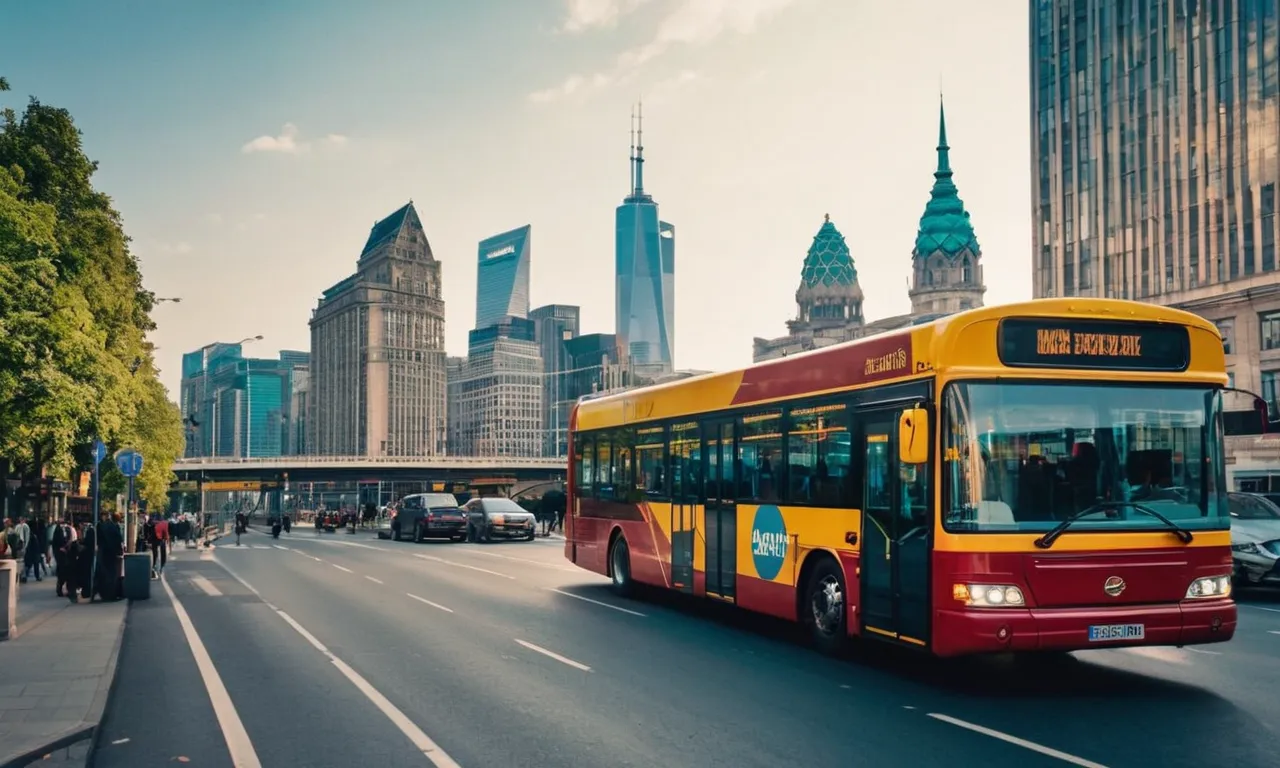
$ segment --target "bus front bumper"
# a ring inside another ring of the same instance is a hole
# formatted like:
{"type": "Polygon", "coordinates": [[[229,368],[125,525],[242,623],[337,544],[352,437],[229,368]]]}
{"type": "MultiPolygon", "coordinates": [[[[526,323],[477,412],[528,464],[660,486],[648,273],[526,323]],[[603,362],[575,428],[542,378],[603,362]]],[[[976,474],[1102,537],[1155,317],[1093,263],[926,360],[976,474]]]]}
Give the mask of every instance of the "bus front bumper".
{"type": "Polygon", "coordinates": [[[1232,599],[1160,605],[1059,608],[995,609],[960,609],[935,611],[932,630],[933,652],[940,656],[1009,652],[1068,651],[1140,646],[1180,646],[1222,642],[1232,639],[1237,624],[1237,607],[1232,599]],[[1092,639],[1090,635],[1105,638],[1109,631],[1115,639],[1092,639]],[[1110,628],[1100,632],[1090,627],[1110,628]]]}

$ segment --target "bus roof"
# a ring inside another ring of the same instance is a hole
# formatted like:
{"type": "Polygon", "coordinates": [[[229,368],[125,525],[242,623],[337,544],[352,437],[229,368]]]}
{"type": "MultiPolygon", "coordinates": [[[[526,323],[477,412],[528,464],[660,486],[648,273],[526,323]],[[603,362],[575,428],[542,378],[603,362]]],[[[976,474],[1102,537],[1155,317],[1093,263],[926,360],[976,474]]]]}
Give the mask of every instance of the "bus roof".
{"type": "MultiPolygon", "coordinates": [[[[1187,311],[1134,301],[1088,298],[1055,298],[972,309],[924,323],[765,362],[742,369],[713,373],[583,400],[578,402],[574,428],[588,430],[727,409],[749,404],[764,403],[924,377],[955,374],[1016,374],[1001,363],[996,346],[996,325],[1005,318],[1062,318],[1077,322],[1104,321],[1132,321],[1188,327],[1191,345],[1190,365],[1175,376],[1226,385],[1227,380],[1220,334],[1213,323],[1187,311]]],[[[1059,371],[1054,376],[1097,378],[1098,372],[1059,371]]],[[[1152,378],[1153,373],[1107,373],[1117,378],[1152,378]]],[[[1168,378],[1171,373],[1153,375],[1168,378]]]]}

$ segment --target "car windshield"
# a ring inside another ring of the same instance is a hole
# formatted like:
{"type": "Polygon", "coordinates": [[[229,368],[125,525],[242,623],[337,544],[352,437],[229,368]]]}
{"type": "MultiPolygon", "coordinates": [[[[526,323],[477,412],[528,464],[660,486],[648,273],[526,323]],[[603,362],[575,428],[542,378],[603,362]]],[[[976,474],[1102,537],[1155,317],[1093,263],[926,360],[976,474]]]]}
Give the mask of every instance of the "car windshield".
{"type": "Polygon", "coordinates": [[[456,508],[459,506],[455,497],[449,494],[424,494],[419,497],[422,506],[429,509],[444,508],[456,508]]]}
{"type": "Polygon", "coordinates": [[[1240,520],[1280,520],[1280,509],[1267,497],[1248,494],[1231,494],[1229,500],[1230,514],[1240,520]]]}
{"type": "MultiPolygon", "coordinates": [[[[1105,502],[1132,502],[1192,530],[1229,528],[1222,453],[1221,399],[1217,391],[1203,387],[964,382],[949,385],[944,400],[944,528],[960,532],[1045,532],[1070,516],[1105,502]]],[[[1165,528],[1159,519],[1134,508],[1109,504],[1075,523],[1072,531],[1165,528]]]]}
{"type": "Polygon", "coordinates": [[[525,512],[526,510],[514,501],[504,498],[487,498],[483,500],[484,510],[493,513],[516,513],[525,512]]]}

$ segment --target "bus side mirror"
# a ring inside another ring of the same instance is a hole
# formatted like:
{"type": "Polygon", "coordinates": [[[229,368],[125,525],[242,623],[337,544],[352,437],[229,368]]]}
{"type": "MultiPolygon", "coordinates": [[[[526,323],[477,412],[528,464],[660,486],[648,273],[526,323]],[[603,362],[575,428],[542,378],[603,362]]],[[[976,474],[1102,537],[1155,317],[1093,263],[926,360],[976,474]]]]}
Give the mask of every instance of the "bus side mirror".
{"type": "Polygon", "coordinates": [[[904,411],[900,416],[898,431],[899,461],[904,464],[925,464],[928,459],[928,451],[929,417],[927,409],[916,407],[904,411]]]}
{"type": "Polygon", "coordinates": [[[1253,393],[1242,390],[1229,388],[1223,390],[1223,410],[1222,414],[1224,434],[1228,436],[1255,436],[1265,434],[1269,431],[1269,409],[1266,401],[1253,393]]]}

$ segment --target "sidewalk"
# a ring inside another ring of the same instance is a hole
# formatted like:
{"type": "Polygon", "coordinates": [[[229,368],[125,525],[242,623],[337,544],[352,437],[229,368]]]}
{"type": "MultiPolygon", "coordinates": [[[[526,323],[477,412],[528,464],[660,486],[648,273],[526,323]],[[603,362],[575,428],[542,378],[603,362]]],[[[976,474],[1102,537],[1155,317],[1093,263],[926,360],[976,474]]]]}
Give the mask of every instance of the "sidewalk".
{"type": "Polygon", "coordinates": [[[114,676],[127,610],[127,601],[108,603],[71,602],[55,595],[55,579],[18,585],[17,635],[0,645],[0,767],[21,766],[89,738],[100,722],[114,676]]]}

